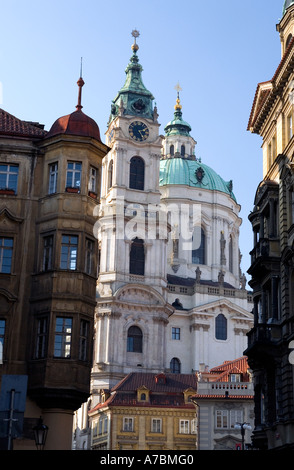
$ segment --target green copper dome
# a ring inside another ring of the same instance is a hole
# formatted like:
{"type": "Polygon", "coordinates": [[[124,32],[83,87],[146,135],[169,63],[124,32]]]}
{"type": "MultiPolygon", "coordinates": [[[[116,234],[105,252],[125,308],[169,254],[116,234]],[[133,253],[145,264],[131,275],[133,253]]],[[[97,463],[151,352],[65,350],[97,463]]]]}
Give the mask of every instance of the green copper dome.
{"type": "Polygon", "coordinates": [[[181,158],[172,158],[168,159],[162,159],[160,162],[160,186],[171,185],[184,185],[197,188],[219,191],[228,194],[236,203],[236,199],[232,191],[232,181],[226,182],[212,169],[208,166],[202,163],[197,160],[193,160],[181,158]]]}
{"type": "Polygon", "coordinates": [[[285,15],[287,9],[292,5],[294,5],[294,0],[285,0],[285,2],[283,8],[283,15],[285,15]]]}
{"type": "Polygon", "coordinates": [[[139,62],[137,52],[139,48],[136,42],[136,39],[139,35],[138,31],[134,30],[132,34],[135,39],[134,43],[132,46],[133,54],[125,71],[126,73],[126,79],[124,85],[119,91],[112,103],[111,110],[110,121],[116,117],[120,111],[121,105],[123,108],[123,113],[126,115],[140,116],[146,118],[153,119],[153,102],[154,98],[151,92],[147,90],[143,83],[141,74],[143,69],[139,62]]]}

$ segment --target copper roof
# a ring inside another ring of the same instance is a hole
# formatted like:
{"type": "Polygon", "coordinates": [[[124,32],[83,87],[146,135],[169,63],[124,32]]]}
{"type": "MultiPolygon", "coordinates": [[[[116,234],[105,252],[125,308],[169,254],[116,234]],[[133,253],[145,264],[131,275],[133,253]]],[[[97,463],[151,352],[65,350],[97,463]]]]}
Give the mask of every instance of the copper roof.
{"type": "Polygon", "coordinates": [[[61,117],[55,121],[51,128],[46,137],[48,138],[57,135],[72,135],[86,137],[94,138],[99,141],[101,141],[99,128],[97,124],[93,119],[89,117],[79,109],[70,114],[62,117],[61,117]]]}
{"type": "Polygon", "coordinates": [[[0,108],[0,135],[3,135],[19,137],[42,138],[48,133],[43,128],[44,126],[37,123],[30,122],[21,120],[10,114],[4,110],[0,108]]]}

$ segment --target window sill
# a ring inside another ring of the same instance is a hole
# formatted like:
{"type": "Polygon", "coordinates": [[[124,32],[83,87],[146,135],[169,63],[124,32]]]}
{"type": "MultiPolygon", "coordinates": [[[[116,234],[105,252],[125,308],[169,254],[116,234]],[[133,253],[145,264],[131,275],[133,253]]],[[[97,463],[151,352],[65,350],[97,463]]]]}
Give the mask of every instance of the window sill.
{"type": "Polygon", "coordinates": [[[65,190],[67,193],[72,193],[79,194],[80,192],[80,188],[67,187],[65,190]]]}
{"type": "Polygon", "coordinates": [[[13,190],[7,189],[0,189],[0,195],[10,195],[15,196],[16,194],[17,193],[13,190]]]}

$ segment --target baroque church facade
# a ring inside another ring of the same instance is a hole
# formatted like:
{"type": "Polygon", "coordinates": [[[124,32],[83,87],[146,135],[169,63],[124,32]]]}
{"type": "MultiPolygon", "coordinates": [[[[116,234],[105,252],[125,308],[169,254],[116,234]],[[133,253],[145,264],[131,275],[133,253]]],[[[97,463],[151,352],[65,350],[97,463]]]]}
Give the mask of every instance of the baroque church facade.
{"type": "Polygon", "coordinates": [[[151,92],[144,86],[136,39],[139,34],[134,30],[134,42],[124,84],[113,101],[105,140],[110,150],[103,160],[101,194],[95,231],[99,246],[100,264],[97,286],[97,304],[95,316],[95,341],[91,385],[93,406],[99,401],[100,391],[112,387],[127,374],[133,372],[168,372],[185,374],[217,366],[223,361],[241,357],[247,345],[247,333],[252,326],[251,297],[246,288],[246,280],[240,269],[239,232],[241,221],[239,215],[240,207],[234,195],[231,181],[226,182],[211,168],[200,161],[195,154],[196,142],[190,133],[192,127],[183,119],[179,86],[173,118],[165,127],[165,136],[159,134],[158,112],[151,92]]]}
{"type": "MultiPolygon", "coordinates": [[[[113,101],[104,145],[97,123],[82,111],[81,96],[84,83],[82,76],[78,81],[78,103],[75,111],[56,120],[47,132],[40,123],[23,121],[0,109],[0,393],[5,395],[21,383],[20,393],[25,404],[18,427],[14,424],[12,440],[18,449],[34,448],[32,431],[41,417],[49,428],[46,449],[70,449],[72,440],[72,422],[75,411],[99,403],[103,391],[110,389],[129,373],[197,373],[242,356],[247,343],[246,336],[252,325],[251,296],[247,291],[244,276],[240,271],[239,232],[241,221],[239,215],[240,207],[233,193],[232,182],[224,180],[196,157],[190,125],[183,120],[179,88],[173,118],[165,127],[165,136],[161,135],[157,111],[152,94],[143,84],[136,40],[138,33],[133,31],[134,42],[124,84],[113,101]]],[[[7,429],[1,420],[0,444],[7,447],[7,429]]],[[[0,410],[1,417],[7,418],[7,408],[0,410]]]]}

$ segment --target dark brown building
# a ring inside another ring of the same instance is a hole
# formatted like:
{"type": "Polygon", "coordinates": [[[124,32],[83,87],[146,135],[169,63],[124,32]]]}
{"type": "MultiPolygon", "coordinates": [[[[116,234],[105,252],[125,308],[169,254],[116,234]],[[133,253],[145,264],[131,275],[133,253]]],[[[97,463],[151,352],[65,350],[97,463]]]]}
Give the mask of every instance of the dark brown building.
{"type": "MultiPolygon", "coordinates": [[[[93,230],[97,218],[94,211],[99,200],[102,159],[109,149],[101,140],[98,125],[82,111],[81,92],[84,82],[80,78],[78,104],[74,112],[57,120],[47,133],[39,123],[25,122],[0,109],[0,384],[14,378],[25,377],[27,381],[23,427],[14,426],[12,435],[14,448],[32,448],[32,429],[40,416],[49,428],[46,449],[71,449],[73,411],[86,401],[89,394],[97,272],[98,246],[93,230]]],[[[5,438],[6,428],[2,421],[0,427],[2,442],[6,442],[5,438]]],[[[3,400],[1,411],[5,415],[5,404],[3,400]]]]}
{"type": "Polygon", "coordinates": [[[294,175],[294,150],[293,125],[294,101],[293,97],[294,81],[294,1],[285,0],[282,19],[276,27],[280,35],[282,54],[281,61],[271,80],[258,84],[252,108],[248,129],[262,137],[263,161],[263,180],[257,189],[253,210],[249,217],[253,227],[254,241],[249,272],[252,277],[250,284],[253,290],[254,310],[254,326],[248,335],[248,347],[245,353],[254,376],[255,396],[255,427],[253,433],[253,447],[261,449],[294,449],[294,425],[293,362],[290,356],[294,334],[294,215],[293,207],[294,175]]]}

